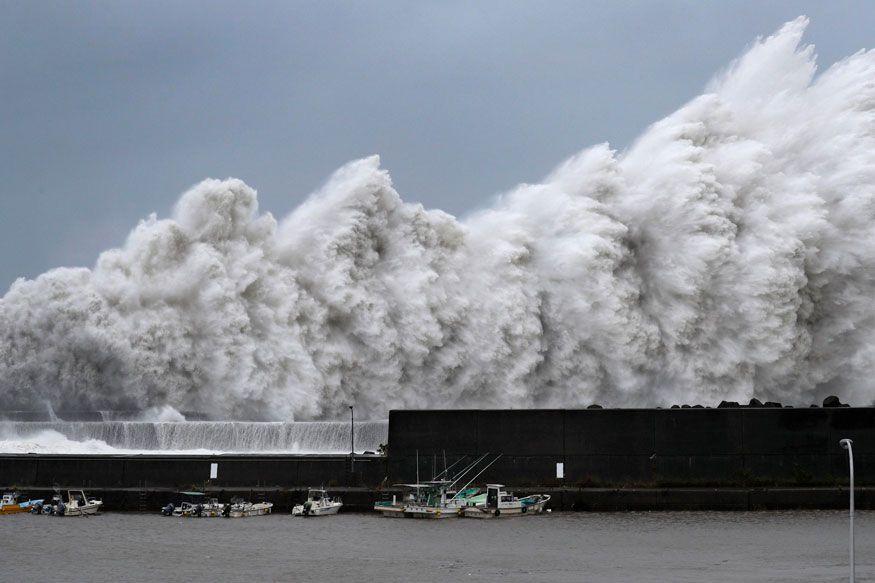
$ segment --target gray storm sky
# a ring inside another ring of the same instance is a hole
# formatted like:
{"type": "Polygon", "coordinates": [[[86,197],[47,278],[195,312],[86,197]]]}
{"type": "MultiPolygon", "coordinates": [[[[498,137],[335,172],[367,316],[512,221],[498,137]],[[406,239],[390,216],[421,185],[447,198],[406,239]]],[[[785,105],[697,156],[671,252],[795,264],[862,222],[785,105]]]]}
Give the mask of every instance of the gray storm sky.
{"type": "Polygon", "coordinates": [[[0,295],[19,276],[33,277],[54,266],[92,264],[101,250],[121,244],[137,220],[153,212],[166,217],[180,192],[205,177],[239,177],[259,190],[260,208],[282,217],[345,161],[378,152],[403,198],[460,215],[487,204],[492,196],[520,182],[538,180],[562,159],[585,146],[604,141],[621,150],[648,125],[699,93],[710,77],[760,35],[766,35],[801,13],[812,17],[806,40],[817,45],[821,67],[875,43],[875,3],[867,2],[380,2],[341,3],[325,2],[37,2],[0,0],[0,295]]]}

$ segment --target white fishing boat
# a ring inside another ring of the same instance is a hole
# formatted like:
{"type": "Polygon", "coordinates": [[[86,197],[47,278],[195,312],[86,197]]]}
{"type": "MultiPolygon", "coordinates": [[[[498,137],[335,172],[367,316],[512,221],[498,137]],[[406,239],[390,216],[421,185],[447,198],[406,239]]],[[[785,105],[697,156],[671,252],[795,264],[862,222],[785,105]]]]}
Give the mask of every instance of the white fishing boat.
{"type": "Polygon", "coordinates": [[[326,490],[312,488],[308,490],[308,496],[306,502],[293,507],[292,516],[324,516],[337,514],[343,504],[340,498],[333,498],[329,496],[326,490]]]}
{"type": "Polygon", "coordinates": [[[402,516],[408,518],[416,518],[437,519],[457,517],[462,509],[471,504],[470,499],[480,493],[478,488],[468,488],[458,493],[452,489],[454,482],[448,481],[430,481],[422,484],[409,484],[404,486],[413,489],[414,495],[409,497],[403,509],[402,516]]]}
{"type": "Polygon", "coordinates": [[[447,485],[441,484],[428,483],[422,484],[407,485],[415,489],[415,495],[403,509],[403,518],[435,519],[455,518],[458,514],[459,507],[454,499],[447,494],[447,485]]]}
{"type": "Polygon", "coordinates": [[[270,514],[274,503],[266,502],[258,502],[254,503],[240,499],[233,499],[227,512],[227,516],[234,518],[257,516],[270,514]]]}
{"type": "Polygon", "coordinates": [[[497,484],[488,484],[485,499],[481,500],[474,500],[472,505],[468,505],[462,510],[461,515],[467,518],[490,518],[541,514],[551,497],[544,494],[538,494],[520,498],[504,490],[505,485],[497,484]]]}
{"type": "Polygon", "coordinates": [[[226,505],[219,503],[217,498],[213,498],[207,499],[204,493],[200,492],[185,491],[178,493],[178,499],[176,503],[170,503],[162,508],[162,514],[166,516],[185,517],[219,517],[223,516],[226,510],[226,505]]]}
{"type": "Polygon", "coordinates": [[[449,476],[448,470],[463,460],[459,460],[439,474],[431,481],[408,484],[397,485],[408,490],[399,503],[395,495],[391,501],[380,501],[375,504],[374,510],[387,517],[438,519],[457,517],[465,507],[471,504],[470,499],[479,493],[478,488],[468,488],[474,480],[493,464],[500,456],[496,457],[484,467],[458,491],[454,488],[465,476],[476,469],[490,455],[487,453],[475,460],[450,479],[436,479],[441,476],[449,476]]]}
{"type": "Polygon", "coordinates": [[[101,499],[88,498],[83,490],[68,490],[67,495],[67,501],[62,508],[56,510],[55,514],[63,516],[78,516],[97,515],[103,505],[101,499]]]}
{"type": "Polygon", "coordinates": [[[217,498],[211,498],[202,503],[200,513],[200,517],[221,517],[225,514],[227,505],[219,502],[217,498]]]}

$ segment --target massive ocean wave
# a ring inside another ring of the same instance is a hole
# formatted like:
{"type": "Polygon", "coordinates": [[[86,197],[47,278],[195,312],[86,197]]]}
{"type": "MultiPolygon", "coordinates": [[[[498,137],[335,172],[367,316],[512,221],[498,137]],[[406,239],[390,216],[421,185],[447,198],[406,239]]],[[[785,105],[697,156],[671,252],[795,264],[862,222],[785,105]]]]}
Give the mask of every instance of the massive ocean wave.
{"type": "Polygon", "coordinates": [[[770,37],[758,40],[698,97],[646,130],[628,150],[618,153],[604,143],[581,151],[538,184],[523,184],[464,221],[402,200],[375,156],[340,167],[320,190],[281,222],[259,210],[255,191],[239,180],[205,180],[182,195],[170,218],[149,217],[136,226],[122,247],[103,252],[93,269],[62,268],[14,284],[0,302],[0,401],[6,409],[38,408],[200,411],[215,419],[339,419],[353,403],[362,417],[384,418],[388,408],[581,406],[594,402],[618,406],[745,400],[753,396],[799,405],[833,392],[858,405],[874,401],[875,354],[875,53],[861,51],[816,75],[814,48],[799,44],[808,21],[800,17],[770,37]]]}

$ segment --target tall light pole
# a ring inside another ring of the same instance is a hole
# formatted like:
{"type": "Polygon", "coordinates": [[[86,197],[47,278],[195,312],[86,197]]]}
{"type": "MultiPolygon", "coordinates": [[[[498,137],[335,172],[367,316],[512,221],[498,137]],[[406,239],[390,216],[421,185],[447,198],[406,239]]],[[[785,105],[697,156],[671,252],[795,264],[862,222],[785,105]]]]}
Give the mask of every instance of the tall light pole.
{"type": "Polygon", "coordinates": [[[850,569],[850,583],[855,583],[855,561],[854,520],[854,467],[852,445],[852,439],[842,439],[839,443],[842,448],[848,450],[849,462],[850,488],[850,530],[849,547],[850,569]]]}
{"type": "Polygon", "coordinates": [[[355,473],[354,472],[354,457],[355,453],[354,442],[354,408],[351,404],[349,407],[351,416],[350,439],[351,439],[351,472],[355,473]]]}

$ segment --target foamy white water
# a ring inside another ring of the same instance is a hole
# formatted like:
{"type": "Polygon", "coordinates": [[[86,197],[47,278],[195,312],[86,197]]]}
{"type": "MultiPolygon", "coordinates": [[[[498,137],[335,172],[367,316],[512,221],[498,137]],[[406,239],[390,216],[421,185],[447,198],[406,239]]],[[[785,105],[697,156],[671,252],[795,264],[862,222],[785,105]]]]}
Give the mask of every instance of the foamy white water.
{"type": "MultiPolygon", "coordinates": [[[[350,424],[342,422],[183,422],[139,422],[123,421],[101,422],[22,422],[0,421],[0,453],[48,453],[63,454],[86,453],[165,453],[348,453],[350,449],[350,424]]],[[[355,424],[355,447],[357,452],[375,451],[388,441],[388,421],[364,421],[355,424]]]]}
{"type": "Polygon", "coordinates": [[[817,74],[813,48],[800,43],[808,20],[800,18],[755,43],[699,96],[646,130],[627,152],[596,144],[566,161],[540,183],[522,185],[466,220],[403,202],[376,156],[352,162],[338,170],[318,192],[281,222],[259,211],[255,191],[239,180],[206,180],[182,195],[170,218],[148,217],[133,230],[123,247],[103,252],[93,269],[65,268],[15,283],[0,303],[0,400],[8,408],[35,408],[46,402],[57,409],[200,410],[215,418],[315,419],[339,417],[350,403],[372,418],[399,407],[654,405],[762,398],[804,406],[832,392],[857,405],[872,403],[875,344],[875,54],[863,50],[817,74]]]}

